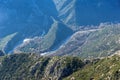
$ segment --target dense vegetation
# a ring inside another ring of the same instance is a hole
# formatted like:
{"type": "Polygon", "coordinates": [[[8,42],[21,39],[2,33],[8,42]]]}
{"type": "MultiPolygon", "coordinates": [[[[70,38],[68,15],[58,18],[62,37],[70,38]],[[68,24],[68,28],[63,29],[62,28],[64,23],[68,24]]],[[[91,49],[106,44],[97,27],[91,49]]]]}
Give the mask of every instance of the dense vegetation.
{"type": "Polygon", "coordinates": [[[120,80],[120,56],[116,55],[114,56],[105,58],[101,60],[95,60],[91,63],[87,65],[83,68],[82,69],[77,71],[78,72],[73,73],[72,75],[65,79],[63,80],[71,80],[69,79],[74,78],[74,80],[120,80]]]}
{"type": "Polygon", "coordinates": [[[0,80],[119,80],[120,78],[120,56],[116,55],[110,56],[102,59],[98,59],[82,60],[78,57],[58,57],[52,57],[50,58],[46,57],[42,57],[38,55],[32,54],[14,54],[12,55],[0,57],[0,80]]]}
{"type": "Polygon", "coordinates": [[[84,64],[79,58],[75,57],[55,57],[51,58],[45,57],[41,57],[37,55],[33,54],[13,54],[15,55],[11,55],[3,57],[0,58],[0,80],[52,80],[50,79],[55,80],[60,80],[65,77],[70,75],[71,74],[84,66],[84,64]]]}

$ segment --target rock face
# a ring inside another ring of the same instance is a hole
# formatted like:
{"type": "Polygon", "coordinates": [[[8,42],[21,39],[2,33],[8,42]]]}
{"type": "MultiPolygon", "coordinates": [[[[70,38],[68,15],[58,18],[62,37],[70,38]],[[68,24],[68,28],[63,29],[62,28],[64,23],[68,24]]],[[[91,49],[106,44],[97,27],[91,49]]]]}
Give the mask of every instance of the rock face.
{"type": "MultiPolygon", "coordinates": [[[[119,13],[120,15],[119,7],[120,9],[119,0],[95,0],[90,0],[92,1],[86,0],[43,0],[31,0],[27,1],[21,0],[0,0],[0,40],[4,39],[5,37],[7,43],[6,45],[2,45],[2,49],[0,50],[4,50],[7,53],[11,52],[19,45],[27,38],[41,37],[45,36],[52,27],[53,24],[55,24],[55,21],[64,25],[65,25],[65,30],[67,26],[68,28],[69,29],[65,31],[69,31],[71,28],[71,33],[74,31],[86,29],[90,28],[94,28],[97,26],[93,26],[91,27],[85,25],[96,25],[102,22],[119,22],[120,18],[119,13]],[[7,39],[6,38],[12,34],[16,34],[15,33],[17,34],[11,38],[7,39]]],[[[60,43],[64,42],[71,34],[67,35],[67,36],[60,40],[60,43]]],[[[53,49],[60,45],[61,44],[56,44],[58,45],[54,45],[53,49]]],[[[0,44],[3,44],[1,41],[0,44]]],[[[48,44],[50,43],[45,43],[48,44]]]]}

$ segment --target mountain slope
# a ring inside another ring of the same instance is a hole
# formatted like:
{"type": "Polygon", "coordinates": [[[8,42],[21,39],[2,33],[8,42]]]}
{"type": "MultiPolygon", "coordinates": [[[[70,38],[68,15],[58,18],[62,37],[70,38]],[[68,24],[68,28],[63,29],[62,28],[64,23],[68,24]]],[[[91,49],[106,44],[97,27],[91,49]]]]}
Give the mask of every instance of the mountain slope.
{"type": "Polygon", "coordinates": [[[54,53],[52,54],[55,55],[60,55],[58,56],[67,55],[72,55],[76,56],[76,55],[84,58],[95,57],[101,57],[108,56],[114,53],[115,51],[120,50],[119,46],[120,42],[119,44],[120,31],[119,33],[120,29],[120,25],[118,24],[109,24],[111,25],[107,24],[107,25],[105,24],[100,26],[102,27],[101,28],[92,30],[83,31],[83,32],[81,31],[77,32],[74,34],[73,35],[68,41],[69,42],[67,42],[63,45],[54,53]]]}
{"type": "Polygon", "coordinates": [[[0,51],[0,56],[4,56],[5,54],[4,55],[3,51],[0,51]]]}
{"type": "Polygon", "coordinates": [[[63,80],[61,79],[71,74],[77,70],[78,69],[83,67],[84,65],[84,64],[79,58],[75,57],[55,57],[51,58],[45,57],[39,57],[38,55],[32,54],[16,54],[8,56],[7,56],[1,60],[3,62],[0,65],[0,80],[28,80],[32,79],[33,80],[39,80],[37,79],[44,80],[50,80],[48,79],[57,80],[63,80]]]}
{"type": "Polygon", "coordinates": [[[0,17],[1,24],[0,25],[1,29],[0,27],[0,38],[4,38],[4,37],[16,32],[19,33],[7,44],[11,46],[11,49],[8,48],[7,51],[4,51],[7,53],[13,49],[14,49],[14,47],[20,43],[26,38],[31,37],[31,38],[37,36],[41,36],[43,32],[47,33],[53,22],[53,18],[52,20],[51,16],[55,17],[53,16],[57,15],[57,12],[52,1],[47,2],[46,0],[36,1],[31,0],[27,1],[21,0],[15,1],[17,0],[5,0],[7,1],[0,0],[0,13],[2,17],[0,17]],[[48,3],[47,6],[46,5],[45,7],[46,3],[48,3]],[[50,7],[47,7],[48,6],[50,7]],[[3,20],[4,19],[6,20],[3,20]],[[17,43],[14,43],[15,42],[17,43]]]}
{"type": "Polygon", "coordinates": [[[70,76],[67,78],[62,80],[73,80],[71,79],[78,80],[119,80],[120,78],[120,65],[119,60],[120,62],[120,56],[116,55],[111,57],[110,57],[102,59],[103,60],[97,60],[99,61],[96,60],[92,61],[94,62],[90,64],[85,66],[84,68],[74,73],[70,76]]]}
{"type": "Polygon", "coordinates": [[[107,22],[114,22],[118,21],[118,23],[120,18],[119,14],[120,12],[119,10],[120,6],[119,2],[120,4],[119,0],[96,0],[98,1],[94,0],[90,0],[92,1],[86,0],[58,0],[54,0],[56,7],[58,11],[58,16],[63,22],[67,24],[73,29],[83,28],[83,29],[87,27],[88,28],[90,27],[84,26],[82,25],[99,25],[100,23],[107,22]]]}
{"type": "Polygon", "coordinates": [[[62,23],[58,22],[54,22],[54,24],[52,24],[52,26],[48,32],[44,37],[40,38],[34,39],[26,44],[24,42],[20,47],[19,45],[16,51],[17,53],[17,50],[23,52],[28,52],[26,53],[31,52],[36,53],[40,53],[53,50],[57,49],[63,42],[63,41],[73,34],[73,31],[67,27],[67,26],[62,23]]]}
{"type": "Polygon", "coordinates": [[[44,80],[80,80],[92,80],[90,79],[98,80],[104,80],[108,79],[113,80],[119,80],[120,78],[120,57],[119,55],[115,55],[107,57],[102,59],[98,59],[82,60],[78,57],[72,57],[68,56],[60,57],[53,57],[49,58],[47,57],[43,57],[33,54],[13,54],[15,55],[3,56],[5,57],[0,57],[0,80],[31,80],[29,79],[35,80],[39,80],[37,79],[44,80]]]}
{"type": "Polygon", "coordinates": [[[13,34],[8,35],[1,39],[0,40],[0,50],[4,51],[2,52],[6,51],[8,43],[17,35],[17,33],[13,33],[13,34]]]}
{"type": "MultiPolygon", "coordinates": [[[[83,30],[94,28],[98,28],[98,26],[90,26],[93,25],[98,25],[103,22],[112,22],[112,23],[120,21],[120,15],[119,17],[120,12],[119,9],[120,7],[119,2],[120,4],[119,0],[97,0],[88,1],[90,0],[56,0],[58,1],[54,0],[31,0],[27,1],[21,0],[15,1],[17,0],[0,0],[0,39],[4,39],[7,36],[14,33],[18,33],[11,39],[11,41],[8,40],[7,42],[6,49],[4,49],[6,53],[9,53],[15,49],[17,45],[18,46],[21,45],[25,38],[31,38],[45,36],[48,32],[54,23],[54,19],[58,22],[68,27],[74,31],[83,30]]],[[[65,41],[65,39],[61,40],[64,41],[65,41]]],[[[49,43],[44,43],[47,44],[51,44],[49,43]]],[[[56,44],[54,47],[57,46],[56,44]]]]}

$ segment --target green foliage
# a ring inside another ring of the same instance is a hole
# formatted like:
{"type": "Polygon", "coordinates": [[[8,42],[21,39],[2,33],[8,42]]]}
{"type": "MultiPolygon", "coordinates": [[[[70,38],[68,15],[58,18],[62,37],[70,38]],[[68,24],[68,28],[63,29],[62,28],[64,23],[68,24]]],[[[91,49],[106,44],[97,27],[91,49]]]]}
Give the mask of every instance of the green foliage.
{"type": "Polygon", "coordinates": [[[99,80],[119,80],[120,78],[120,56],[116,55],[108,57],[101,59],[94,59],[90,61],[86,65],[80,58],[76,57],[65,56],[63,57],[52,57],[50,58],[46,57],[42,57],[38,55],[34,54],[14,54],[12,55],[0,57],[0,80],[50,80],[48,79],[57,80],[73,80],[71,79],[80,80],[92,80],[90,79],[99,80]]]}
{"type": "Polygon", "coordinates": [[[27,73],[28,72],[25,70],[26,69],[27,65],[26,67],[28,60],[29,62],[28,55],[20,54],[19,57],[16,53],[15,55],[7,56],[6,56],[2,62],[2,66],[0,70],[0,72],[1,80],[16,80],[17,77],[19,80],[20,76],[17,75],[21,75],[20,74],[22,75],[21,76],[27,73]],[[20,68],[23,68],[24,66],[24,69],[23,70],[20,68]],[[19,70],[19,74],[18,72],[19,70]],[[26,71],[25,73],[24,71],[25,71],[26,71]],[[23,72],[23,74],[20,73],[22,73],[23,72]]]}
{"type": "Polygon", "coordinates": [[[52,78],[53,80],[57,79],[57,80],[61,79],[60,80],[64,78],[65,77],[69,76],[71,74],[84,66],[84,64],[79,58],[75,57],[56,57],[50,58],[46,57],[42,57],[38,55],[34,54],[12,54],[14,55],[10,55],[3,57],[5,58],[0,58],[1,63],[0,68],[0,80],[39,80],[37,79],[43,80],[41,79],[45,80],[49,80],[47,79],[52,78]]]}
{"type": "Polygon", "coordinates": [[[64,79],[65,80],[70,80],[73,76],[75,79],[76,80],[92,80],[90,79],[99,80],[119,80],[120,78],[120,62],[119,64],[120,60],[120,58],[117,54],[117,56],[114,56],[102,59],[103,60],[99,60],[95,62],[94,63],[94,59],[92,63],[88,64],[82,69],[81,69],[74,73],[70,76],[64,79]]]}

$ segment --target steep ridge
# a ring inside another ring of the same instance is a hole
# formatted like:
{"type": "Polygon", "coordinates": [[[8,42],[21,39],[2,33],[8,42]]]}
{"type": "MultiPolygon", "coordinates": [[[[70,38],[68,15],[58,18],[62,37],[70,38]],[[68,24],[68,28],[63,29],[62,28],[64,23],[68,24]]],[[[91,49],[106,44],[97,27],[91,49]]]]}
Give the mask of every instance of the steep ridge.
{"type": "Polygon", "coordinates": [[[58,1],[54,0],[53,0],[55,3],[56,7],[58,11],[58,16],[60,19],[62,21],[66,24],[70,26],[71,28],[72,26],[76,27],[76,21],[75,8],[74,10],[76,0],[68,0],[70,1],[66,0],[56,0],[58,1]]]}
{"type": "Polygon", "coordinates": [[[15,50],[15,52],[28,52],[26,53],[30,52],[37,53],[42,53],[48,51],[56,50],[62,43],[63,41],[73,34],[73,31],[65,25],[63,23],[57,22],[55,21],[53,25],[52,23],[52,26],[48,32],[44,37],[40,38],[34,39],[26,44],[27,43],[23,43],[20,47],[19,45],[17,49],[18,51],[15,50]]]}

